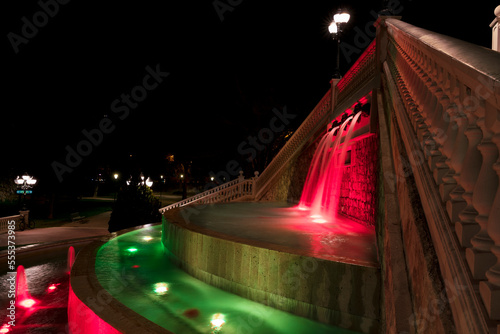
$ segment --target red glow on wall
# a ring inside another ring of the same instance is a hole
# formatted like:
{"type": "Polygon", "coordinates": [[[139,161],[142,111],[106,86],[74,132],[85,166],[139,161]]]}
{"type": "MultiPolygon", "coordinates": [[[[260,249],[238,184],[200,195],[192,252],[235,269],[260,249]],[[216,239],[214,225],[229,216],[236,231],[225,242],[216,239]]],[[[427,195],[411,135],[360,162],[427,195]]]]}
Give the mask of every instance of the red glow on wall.
{"type": "Polygon", "coordinates": [[[69,290],[68,305],[68,324],[70,333],[90,333],[113,334],[119,334],[120,332],[95,314],[92,310],[77,297],[73,291],[70,284],[69,290]]]}

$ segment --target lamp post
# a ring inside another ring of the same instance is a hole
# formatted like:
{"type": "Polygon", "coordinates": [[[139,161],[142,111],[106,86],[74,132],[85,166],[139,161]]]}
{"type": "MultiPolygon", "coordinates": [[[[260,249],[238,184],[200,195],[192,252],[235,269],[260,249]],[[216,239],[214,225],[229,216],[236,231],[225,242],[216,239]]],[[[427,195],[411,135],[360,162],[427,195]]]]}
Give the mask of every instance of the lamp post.
{"type": "Polygon", "coordinates": [[[33,186],[37,183],[37,180],[31,176],[30,176],[26,173],[21,177],[17,176],[17,177],[14,181],[18,188],[17,192],[19,195],[23,194],[23,206],[22,210],[26,210],[25,205],[25,198],[26,194],[31,194],[33,186]]]}
{"type": "Polygon", "coordinates": [[[330,33],[332,34],[334,40],[336,40],[336,66],[334,74],[332,79],[341,79],[340,70],[340,40],[343,30],[348,22],[350,18],[350,14],[340,8],[333,17],[333,21],[328,28],[330,33]]]}

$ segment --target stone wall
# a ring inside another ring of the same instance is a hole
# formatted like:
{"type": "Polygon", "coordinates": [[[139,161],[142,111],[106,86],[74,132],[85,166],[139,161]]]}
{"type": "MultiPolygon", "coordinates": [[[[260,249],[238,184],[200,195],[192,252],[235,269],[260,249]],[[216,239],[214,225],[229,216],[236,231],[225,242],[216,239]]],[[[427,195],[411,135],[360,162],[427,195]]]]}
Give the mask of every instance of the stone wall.
{"type": "Polygon", "coordinates": [[[438,260],[413,175],[406,151],[403,144],[397,123],[393,112],[392,120],[392,134],[391,139],[392,153],[395,172],[396,189],[401,222],[404,251],[413,306],[413,313],[407,320],[413,323],[418,333],[448,333],[456,331],[449,302],[458,293],[459,287],[455,287],[455,282],[444,282],[440,270],[438,260]]]}
{"type": "Polygon", "coordinates": [[[370,135],[370,136],[358,141],[354,143],[351,149],[351,164],[344,168],[340,189],[339,210],[343,214],[353,218],[368,226],[375,227],[375,222],[376,206],[377,168],[378,140],[376,135],[370,135]]]}

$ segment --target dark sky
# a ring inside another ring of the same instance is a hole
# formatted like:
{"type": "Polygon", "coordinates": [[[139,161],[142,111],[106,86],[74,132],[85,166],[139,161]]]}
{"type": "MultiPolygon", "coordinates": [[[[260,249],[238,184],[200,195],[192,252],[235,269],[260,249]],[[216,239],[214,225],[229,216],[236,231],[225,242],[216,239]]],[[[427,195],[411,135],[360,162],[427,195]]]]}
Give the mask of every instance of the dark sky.
{"type": "MultiPolygon", "coordinates": [[[[101,163],[119,164],[129,153],[151,163],[169,153],[185,159],[197,159],[215,170],[217,163],[238,157],[237,145],[268,125],[274,109],[286,109],[297,116],[289,127],[296,128],[327,91],[334,67],[335,49],[327,28],[333,14],[342,5],[352,14],[344,39],[353,44],[356,26],[363,30],[373,18],[369,12],[381,10],[381,1],[305,1],[219,0],[221,16],[214,7],[215,1],[61,1],[56,11],[53,0],[30,1],[5,2],[2,17],[4,23],[3,64],[4,94],[0,120],[2,135],[2,171],[28,172],[56,180],[51,165],[55,161],[64,163],[67,146],[75,148],[85,137],[82,131],[96,129],[107,114],[109,131],[73,171],[74,176],[101,163]],[[146,83],[156,87],[146,92],[147,96],[126,114],[123,108],[116,114],[111,105],[118,99],[115,109],[127,105],[120,99],[134,91],[139,94],[149,67],[164,73],[158,86],[152,78],[146,83]],[[22,37],[23,29],[30,36],[17,45],[17,54],[9,38],[9,32],[22,37]],[[53,17],[40,15],[41,3],[46,3],[53,17]],[[36,32],[28,27],[35,19],[41,22],[36,32]]],[[[450,1],[439,1],[440,9],[435,8],[436,1],[402,0],[399,6],[403,20],[412,24],[488,47],[491,42],[491,30],[488,26],[493,19],[494,2],[483,1],[464,7],[450,1]]],[[[354,61],[341,57],[341,68],[344,73],[354,61]]]]}

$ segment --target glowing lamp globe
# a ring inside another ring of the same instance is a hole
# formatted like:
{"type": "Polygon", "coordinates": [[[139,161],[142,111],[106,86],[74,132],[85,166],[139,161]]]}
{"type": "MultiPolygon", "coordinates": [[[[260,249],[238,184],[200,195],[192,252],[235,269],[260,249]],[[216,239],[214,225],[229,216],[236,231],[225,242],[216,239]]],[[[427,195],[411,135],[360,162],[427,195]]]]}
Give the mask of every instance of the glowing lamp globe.
{"type": "Polygon", "coordinates": [[[350,14],[344,11],[340,11],[340,9],[338,13],[334,15],[334,22],[339,24],[343,24],[348,23],[348,22],[350,18],[350,14]]]}
{"type": "Polygon", "coordinates": [[[328,29],[331,34],[337,34],[338,31],[337,26],[335,22],[333,22],[329,25],[328,29]]]}

